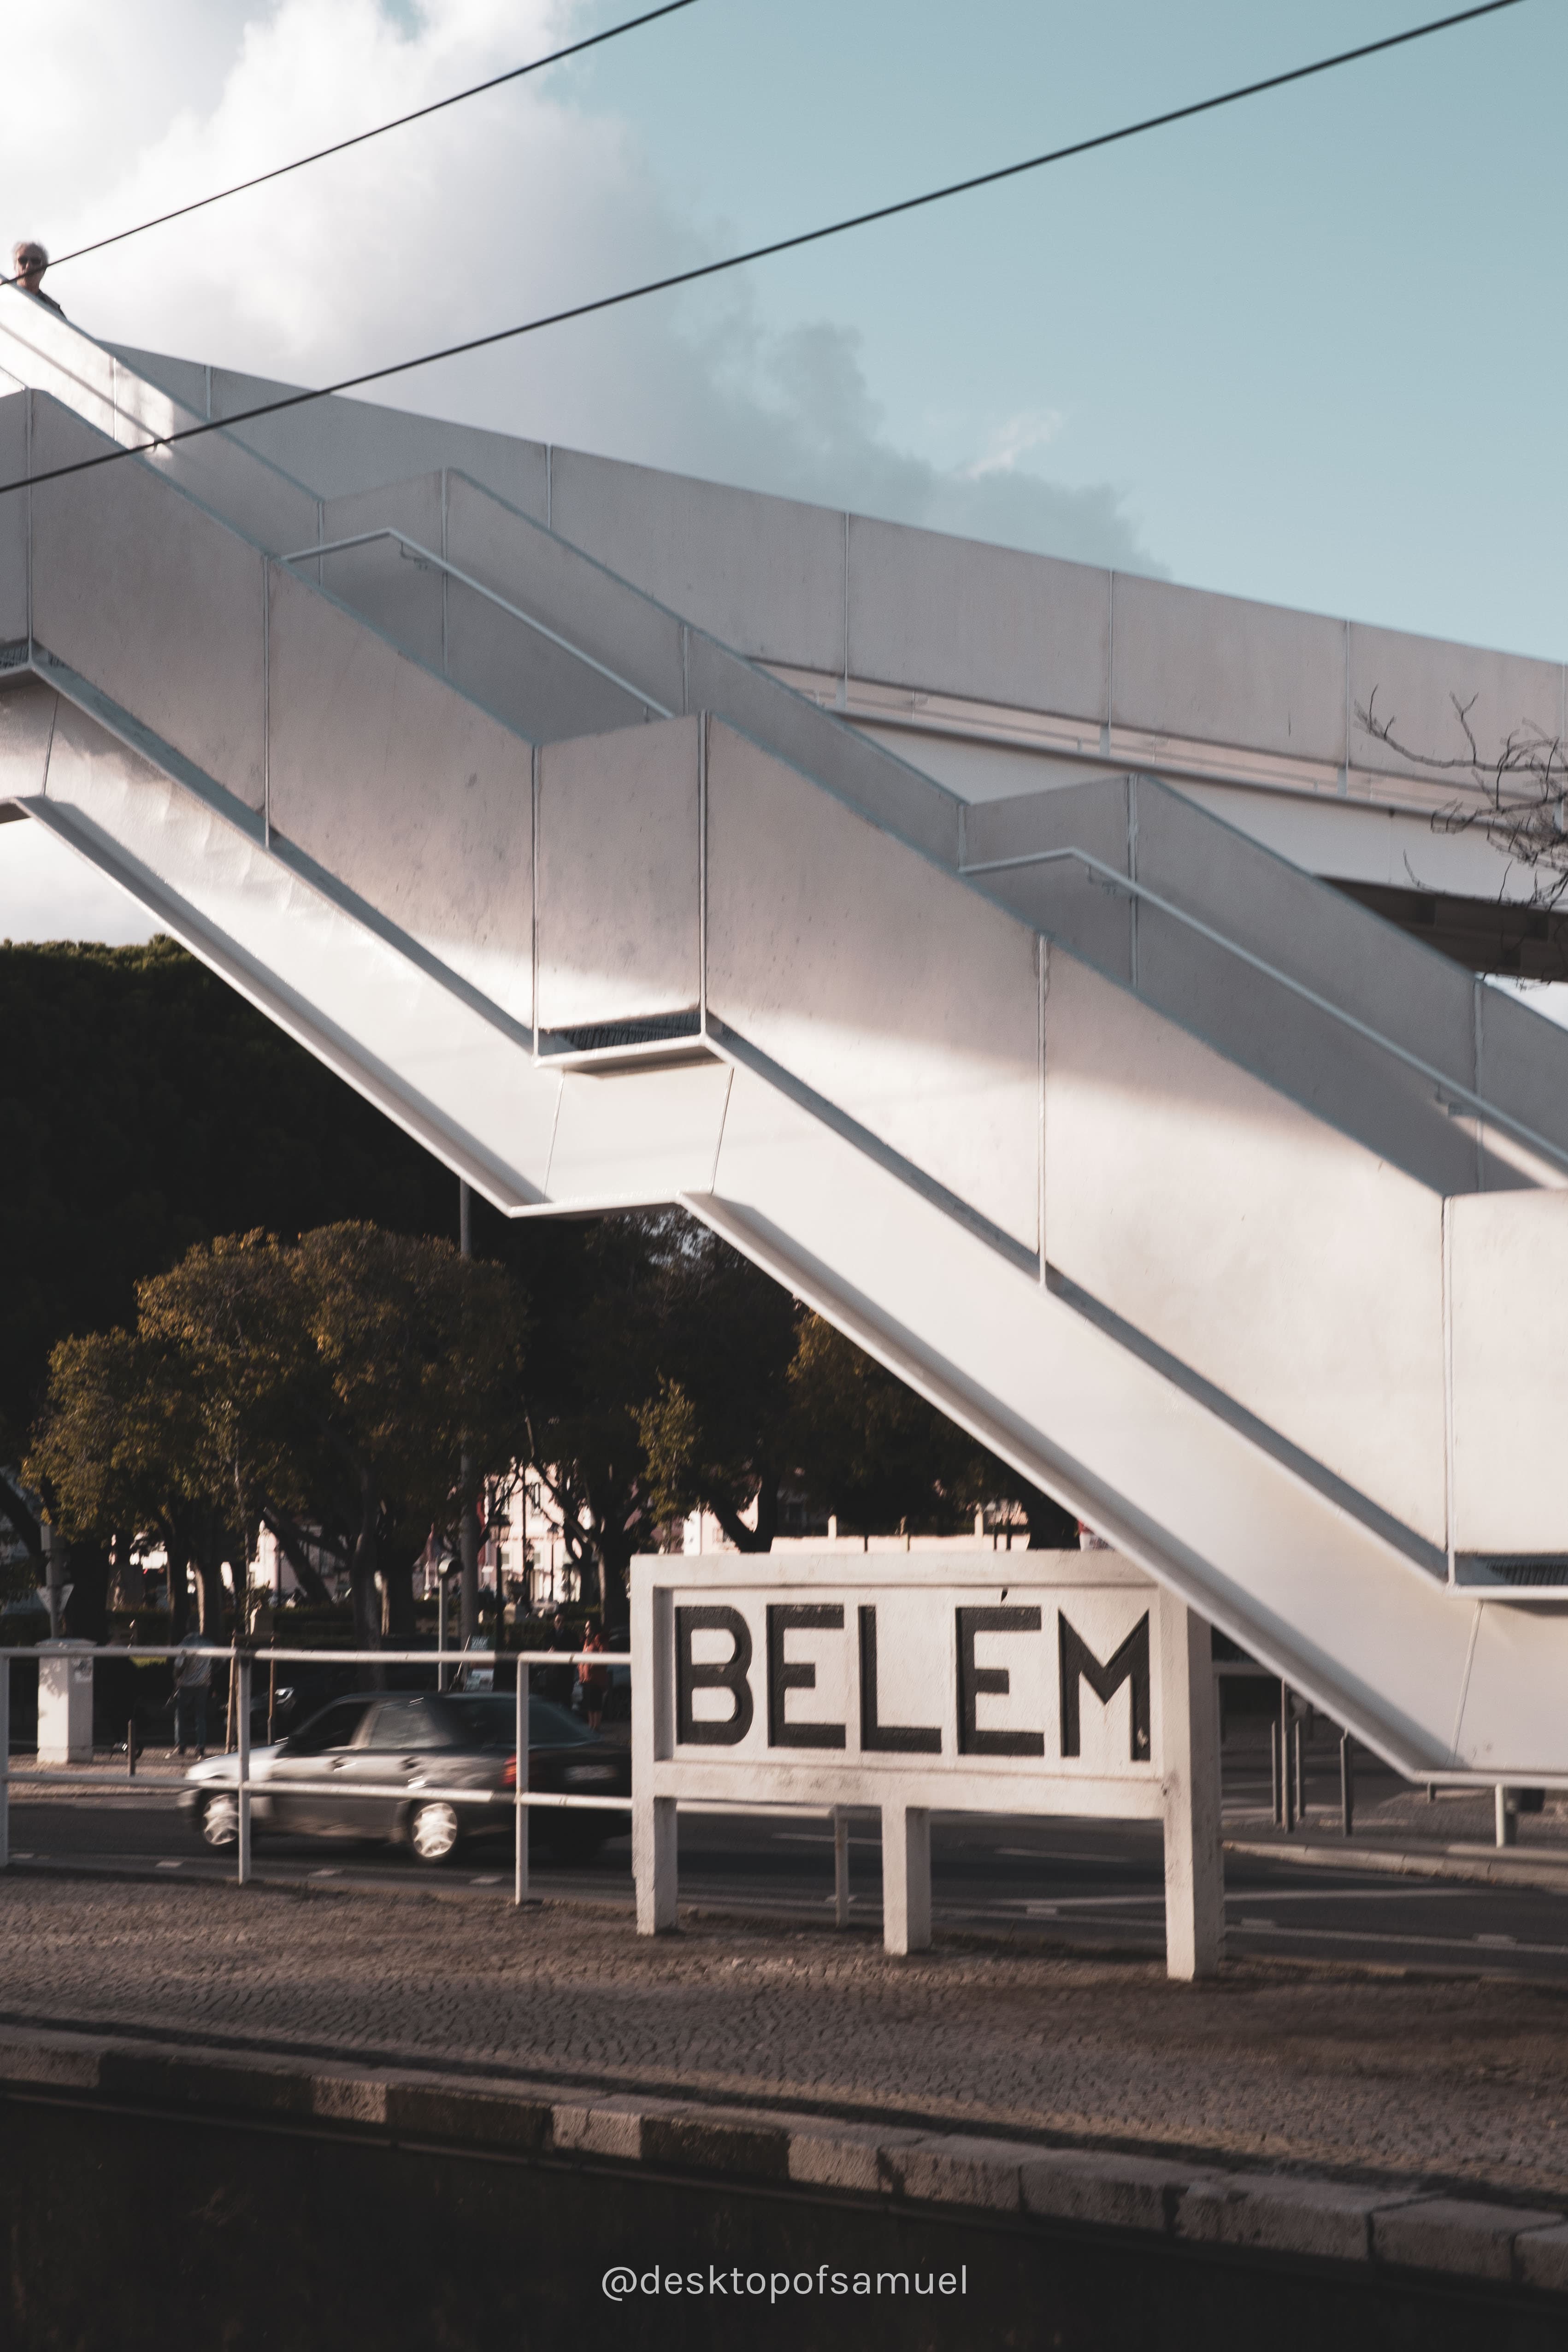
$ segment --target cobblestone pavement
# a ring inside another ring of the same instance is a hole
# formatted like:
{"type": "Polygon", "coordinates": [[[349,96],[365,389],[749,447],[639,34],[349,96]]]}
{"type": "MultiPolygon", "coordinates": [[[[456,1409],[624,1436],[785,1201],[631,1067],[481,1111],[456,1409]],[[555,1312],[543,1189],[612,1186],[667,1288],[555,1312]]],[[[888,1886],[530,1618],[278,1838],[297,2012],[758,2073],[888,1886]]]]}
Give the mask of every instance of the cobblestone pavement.
{"type": "Polygon", "coordinates": [[[417,1896],[383,1906],[352,1896],[225,1885],[47,1883],[17,1874],[0,1885],[0,2011],[6,2019],[142,2026],[163,2033],[503,2066],[563,2081],[846,2108],[1266,2162],[1486,2184],[1516,2195],[1568,2195],[1568,1992],[1530,1983],[1463,1981],[1287,1962],[1237,1962],[1212,1986],[1172,1987],[1155,1964],[1049,1957],[950,1941],[912,1960],[890,1960],[867,1937],[691,1918],[679,1937],[638,1940],[624,1918],[566,1903],[525,1911],[417,1896]]]}

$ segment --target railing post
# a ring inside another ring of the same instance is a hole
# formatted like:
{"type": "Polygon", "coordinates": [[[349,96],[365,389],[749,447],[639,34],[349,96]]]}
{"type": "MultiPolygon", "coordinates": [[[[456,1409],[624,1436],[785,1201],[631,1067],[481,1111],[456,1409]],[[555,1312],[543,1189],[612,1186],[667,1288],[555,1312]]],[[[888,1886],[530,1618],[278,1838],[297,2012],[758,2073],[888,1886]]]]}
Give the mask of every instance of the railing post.
{"type": "Polygon", "coordinates": [[[1342,1834],[1348,1839],[1352,1834],[1354,1807],[1353,1766],[1352,1751],[1352,1736],[1348,1730],[1342,1732],[1341,1753],[1342,1811],[1342,1834]]]}
{"type": "Polygon", "coordinates": [[[1291,1766],[1291,1705],[1289,1685],[1281,1679],[1280,1691],[1279,1746],[1279,1772],[1282,1803],[1282,1825],[1289,1833],[1296,1825],[1293,1779],[1291,1766]]]}
{"type": "Polygon", "coordinates": [[[524,1801],[529,1788],[529,1743],[531,1728],[529,1718],[529,1669],[520,1654],[517,1669],[515,1719],[516,1754],[514,1818],[514,1906],[521,1906],[528,1897],[530,1809],[524,1801]]]}
{"type": "Polygon", "coordinates": [[[11,1660],[9,1656],[0,1657],[0,1870],[7,1869],[9,1864],[9,1759],[11,1660]]]}
{"type": "Polygon", "coordinates": [[[1279,1765],[1279,1724],[1277,1718],[1271,1720],[1269,1725],[1270,1792],[1271,1814],[1275,1825],[1281,1825],[1283,1819],[1283,1812],[1279,1765]]]}
{"type": "Polygon", "coordinates": [[[237,1877],[238,1885],[247,1884],[251,1874],[250,1721],[253,1658],[248,1647],[236,1649],[238,1760],[238,1801],[237,1877]]]}

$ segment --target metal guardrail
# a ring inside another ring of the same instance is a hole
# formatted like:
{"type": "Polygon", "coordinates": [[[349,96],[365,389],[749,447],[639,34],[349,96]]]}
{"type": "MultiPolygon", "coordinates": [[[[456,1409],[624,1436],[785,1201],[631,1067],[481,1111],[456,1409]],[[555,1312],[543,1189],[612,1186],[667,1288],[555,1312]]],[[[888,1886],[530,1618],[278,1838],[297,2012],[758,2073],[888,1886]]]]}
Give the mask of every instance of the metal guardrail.
{"type": "MultiPolygon", "coordinates": [[[[237,1673],[237,1778],[208,1784],[237,1800],[237,1884],[248,1884],[252,1877],[251,1805],[256,1793],[268,1793],[270,1782],[250,1776],[250,1682],[255,1664],[310,1663],[491,1666],[500,1658],[522,1666],[581,1664],[631,1665],[630,1652],[458,1650],[359,1651],[248,1644],[76,1644],[52,1653],[31,1644],[0,1648],[0,1872],[9,1867],[9,1804],[13,1778],[27,1786],[126,1790],[127,1777],[106,1772],[29,1767],[23,1775],[12,1775],[9,1758],[9,1664],[15,1659],[83,1658],[169,1659],[198,1657],[227,1663],[237,1673]]],[[[354,1798],[407,1801],[411,1793],[433,1801],[511,1810],[515,1818],[512,1900],[519,1906],[529,1897],[527,1819],[531,1811],[631,1811],[632,1797],[599,1797],[531,1790],[527,1786],[528,1742],[523,1734],[529,1677],[520,1671],[517,1683],[516,1740],[518,1787],[512,1791],[423,1784],[413,1793],[407,1783],[354,1782],[354,1798]]],[[[784,1816],[828,1820],[834,1830],[836,1919],[839,1927],[848,1925],[848,1808],[755,1805],[740,1800],[682,1803],[682,1813],[784,1816]]],[[[318,1781],[289,1780],[289,1794],[342,1794],[344,1782],[325,1777],[318,1781]]],[[[190,1783],[185,1777],[163,1785],[167,1795],[176,1798],[190,1783]]]]}
{"type": "MultiPolygon", "coordinates": [[[[256,1662],[350,1664],[495,1665],[499,1658],[526,1666],[589,1663],[630,1667],[630,1653],[607,1651],[330,1650],[239,1644],[137,1644],[72,1645],[54,1650],[27,1645],[0,1649],[0,1870],[9,1866],[9,1664],[16,1658],[74,1660],[102,1657],[225,1660],[237,1675],[237,1778],[210,1784],[237,1800],[237,1882],[243,1885],[252,1878],[252,1806],[255,1795],[270,1791],[268,1779],[251,1776],[251,1677],[256,1662]]],[[[632,1799],[577,1796],[528,1790],[528,1675],[518,1672],[515,1720],[517,1787],[513,1791],[426,1786],[416,1791],[422,1799],[511,1809],[514,1818],[513,1903],[521,1906],[528,1897],[528,1813],[534,1809],[630,1811],[632,1799]]],[[[120,1777],[45,1769],[28,1769],[26,1785],[126,1786],[120,1777]]],[[[406,1801],[411,1793],[407,1782],[354,1782],[354,1797],[406,1801]]],[[[344,1783],[323,1778],[320,1782],[289,1781],[290,1794],[342,1793],[344,1783]]]]}
{"type": "Polygon", "coordinates": [[[1261,974],[1426,1078],[1485,1123],[1504,1129],[1561,1168],[1568,1169],[1568,1148],[1552,1140],[1315,990],[1181,907],[1100,858],[1074,846],[960,865],[958,871],[963,878],[978,878],[1042,865],[1074,862],[1098,876],[1107,887],[1150,905],[1261,974]]]}
{"type": "Polygon", "coordinates": [[[388,540],[416,560],[455,580],[579,662],[661,719],[676,715],[657,699],[515,604],[395,527],[386,526],[276,558],[282,565],[291,566],[388,540]]]}

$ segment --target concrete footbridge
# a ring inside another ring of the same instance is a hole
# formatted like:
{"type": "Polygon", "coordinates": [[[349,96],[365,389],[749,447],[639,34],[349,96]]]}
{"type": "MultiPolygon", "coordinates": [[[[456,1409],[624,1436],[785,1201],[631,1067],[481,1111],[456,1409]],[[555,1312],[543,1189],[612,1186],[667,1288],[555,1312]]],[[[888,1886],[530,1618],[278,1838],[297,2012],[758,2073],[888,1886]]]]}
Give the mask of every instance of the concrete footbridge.
{"type": "MultiPolygon", "coordinates": [[[[0,795],[128,889],[174,935],[510,1216],[681,1202],[1406,1774],[1568,1782],[1568,1499],[1562,1300],[1568,1292],[1568,1036],[1419,938],[1495,918],[1504,872],[1482,840],[1433,832],[1443,785],[1355,721],[1375,690],[1407,741],[1440,744],[1452,693],[1483,692],[1474,724],[1563,726],[1563,672],[805,508],[335,399],[0,496],[0,795]]],[[[0,292],[0,481],[10,483],[255,405],[275,388],[188,363],[109,350],[9,289],[0,292]]]]}

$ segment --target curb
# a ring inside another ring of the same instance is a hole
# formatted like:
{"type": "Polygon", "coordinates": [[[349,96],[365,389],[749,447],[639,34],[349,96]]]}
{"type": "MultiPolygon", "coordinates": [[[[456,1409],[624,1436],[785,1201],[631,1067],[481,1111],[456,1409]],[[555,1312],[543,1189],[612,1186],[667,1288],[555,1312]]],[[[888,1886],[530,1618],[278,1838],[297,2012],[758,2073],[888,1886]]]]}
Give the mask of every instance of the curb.
{"type": "Polygon", "coordinates": [[[1485,1848],[1443,1847],[1426,1852],[1412,1849],[1344,1845],[1291,1844],[1281,1841],[1224,1839],[1225,1853],[1250,1858],[1296,1862],[1310,1867],[1332,1868],[1399,1876],[1447,1879],[1482,1885],[1527,1886],[1555,1892],[1568,1891],[1568,1855],[1561,1861],[1520,1856],[1515,1850],[1499,1850],[1495,1856],[1485,1848]]]}
{"type": "Polygon", "coordinates": [[[0,2029],[0,2095],[56,2096],[271,2123],[326,2126],[521,2159],[602,2162],[921,2205],[1212,2248],[1333,2263],[1350,2272],[1416,2273],[1568,2299],[1568,2219],[1562,2210],[1459,2198],[1410,2183],[1356,2184],[1305,2175],[1224,2169],[1213,2164],[1073,2147],[1037,2147],[980,2136],[746,2111],[638,2095],[543,2096],[510,2084],[396,2069],[149,2047],[121,2037],[0,2029]]]}

